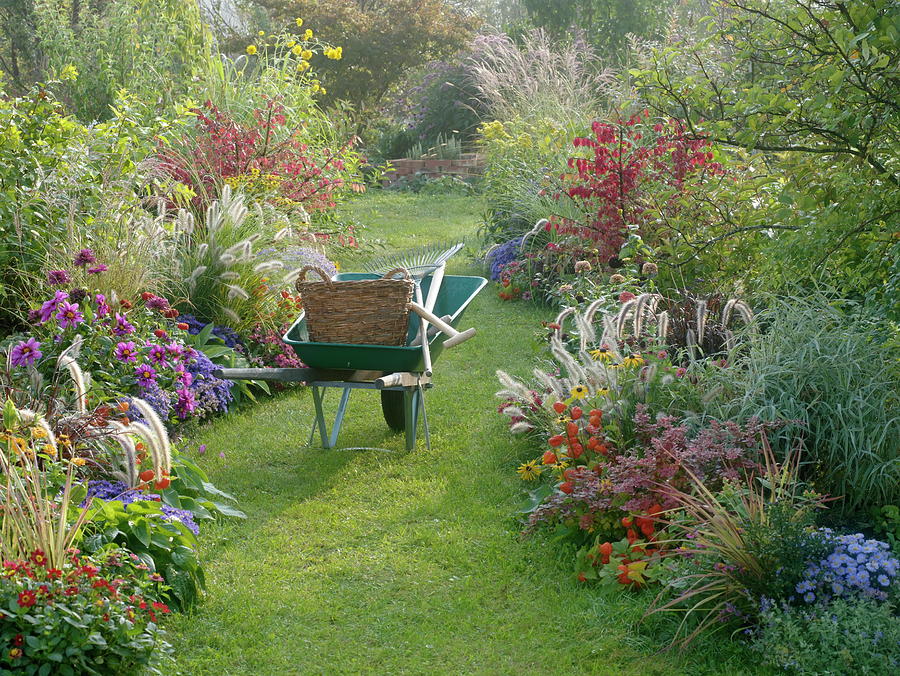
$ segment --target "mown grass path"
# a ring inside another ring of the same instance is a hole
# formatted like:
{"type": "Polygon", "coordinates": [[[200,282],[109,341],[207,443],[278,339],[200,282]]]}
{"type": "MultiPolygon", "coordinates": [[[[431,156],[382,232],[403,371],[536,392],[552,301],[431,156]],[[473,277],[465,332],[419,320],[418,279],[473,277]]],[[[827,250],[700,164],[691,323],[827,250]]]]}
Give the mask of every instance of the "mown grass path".
{"type": "MultiPolygon", "coordinates": [[[[383,421],[376,392],[354,392],[340,442],[345,446],[378,446],[391,452],[307,449],[312,399],[304,390],[284,395],[220,420],[202,430],[193,444],[206,443],[209,450],[200,460],[218,486],[236,495],[248,518],[208,528],[202,542],[209,584],[206,598],[193,612],[170,621],[180,673],[189,674],[606,674],[749,673],[726,637],[686,656],[654,655],[660,645],[647,629],[635,629],[648,598],[584,588],[572,579],[569,556],[546,538],[519,539],[515,515],[522,499],[513,463],[535,454],[525,441],[511,438],[496,411],[496,368],[527,373],[535,357],[534,331],[547,312],[501,301],[489,286],[470,308],[463,324],[478,327],[478,337],[444,353],[436,364],[435,387],[427,396],[433,448],[404,452],[402,436],[391,435],[383,421]]],[[[382,238],[393,248],[452,240],[476,233],[480,204],[474,199],[378,195],[365,197],[350,208],[370,226],[365,236],[382,238]]],[[[480,274],[461,255],[450,272],[480,274]]]]}

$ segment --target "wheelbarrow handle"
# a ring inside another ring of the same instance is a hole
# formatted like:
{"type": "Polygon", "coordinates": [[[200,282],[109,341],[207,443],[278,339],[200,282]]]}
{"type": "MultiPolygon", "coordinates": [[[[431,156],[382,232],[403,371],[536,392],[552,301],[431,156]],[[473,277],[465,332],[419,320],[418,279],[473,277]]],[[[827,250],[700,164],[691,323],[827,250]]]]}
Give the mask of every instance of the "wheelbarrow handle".
{"type": "Polygon", "coordinates": [[[446,348],[450,348],[472,337],[476,334],[476,328],[471,328],[461,332],[456,330],[452,326],[424,308],[417,303],[411,302],[408,307],[419,316],[438,328],[444,333],[450,337],[443,343],[446,348]]]}

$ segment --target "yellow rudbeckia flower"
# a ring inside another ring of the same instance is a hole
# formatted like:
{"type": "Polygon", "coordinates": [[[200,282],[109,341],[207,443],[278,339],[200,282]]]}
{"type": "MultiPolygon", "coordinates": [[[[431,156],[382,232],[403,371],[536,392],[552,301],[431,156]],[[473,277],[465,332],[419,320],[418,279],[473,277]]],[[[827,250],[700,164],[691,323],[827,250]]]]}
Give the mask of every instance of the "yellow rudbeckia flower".
{"type": "Polygon", "coordinates": [[[582,385],[577,385],[570,390],[570,396],[574,399],[584,399],[588,394],[588,388],[582,385]]]}
{"type": "Polygon", "coordinates": [[[530,481],[539,478],[542,472],[542,468],[539,467],[537,461],[531,460],[520,465],[517,470],[519,475],[522,480],[530,481]]]}
{"type": "Polygon", "coordinates": [[[646,361],[638,354],[632,354],[623,360],[622,365],[628,367],[633,366],[637,367],[643,365],[646,361]]]}

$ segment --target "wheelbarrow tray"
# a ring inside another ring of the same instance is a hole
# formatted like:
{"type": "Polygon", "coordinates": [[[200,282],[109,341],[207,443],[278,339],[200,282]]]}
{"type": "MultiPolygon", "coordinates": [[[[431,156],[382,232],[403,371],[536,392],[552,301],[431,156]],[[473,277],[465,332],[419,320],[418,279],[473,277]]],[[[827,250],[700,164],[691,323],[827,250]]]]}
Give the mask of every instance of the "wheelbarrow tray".
{"type": "MultiPolygon", "coordinates": [[[[291,345],[298,357],[309,367],[325,369],[339,369],[393,372],[421,372],[425,369],[421,346],[409,346],[418,334],[420,326],[420,318],[410,311],[406,345],[396,347],[362,344],[326,343],[309,341],[304,312],[300,315],[283,337],[284,342],[291,345]]],[[[487,283],[485,278],[474,276],[459,276],[445,275],[433,311],[439,317],[450,315],[449,324],[456,328],[466,308],[487,283]]],[[[438,357],[448,336],[439,333],[430,339],[430,351],[433,363],[438,357]]],[[[341,273],[334,276],[335,281],[377,279],[378,275],[366,273],[341,273]]],[[[423,298],[427,298],[431,280],[430,276],[423,279],[421,285],[423,298]]]]}

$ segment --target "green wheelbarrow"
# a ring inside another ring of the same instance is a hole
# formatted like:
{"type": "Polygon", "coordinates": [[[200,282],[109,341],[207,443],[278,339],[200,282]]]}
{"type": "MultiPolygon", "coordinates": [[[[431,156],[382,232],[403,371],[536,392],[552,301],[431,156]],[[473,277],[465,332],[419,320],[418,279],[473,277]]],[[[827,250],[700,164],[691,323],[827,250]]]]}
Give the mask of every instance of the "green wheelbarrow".
{"type": "MultiPolygon", "coordinates": [[[[442,331],[427,330],[424,322],[414,312],[410,312],[406,345],[395,347],[375,345],[313,342],[309,340],[304,312],[291,326],[283,337],[307,367],[302,368],[222,369],[214,374],[227,379],[255,379],[305,383],[311,386],[316,415],[309,439],[310,445],[318,431],[323,448],[335,447],[353,389],[372,389],[380,391],[383,416],[392,430],[405,433],[406,449],[411,451],[415,447],[418,423],[422,419],[428,447],[430,440],[424,398],[425,390],[432,388],[432,364],[445,349],[454,343],[448,332],[456,329],[467,307],[487,283],[483,277],[445,275],[434,297],[430,292],[433,277],[427,276],[419,281],[418,298],[429,296],[432,312],[448,326],[442,331]],[[341,388],[342,394],[330,433],[326,426],[324,411],[325,394],[328,388],[341,388]],[[423,346],[421,337],[424,329],[428,344],[423,346]]],[[[381,275],[369,273],[341,273],[334,277],[334,281],[376,279],[381,275]]]]}

